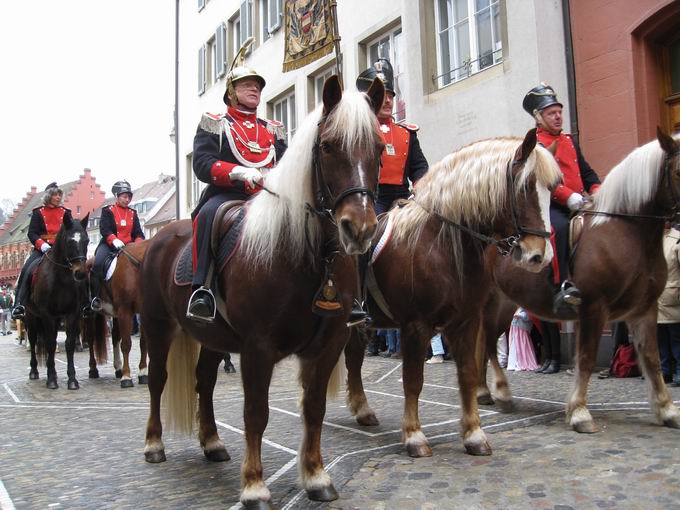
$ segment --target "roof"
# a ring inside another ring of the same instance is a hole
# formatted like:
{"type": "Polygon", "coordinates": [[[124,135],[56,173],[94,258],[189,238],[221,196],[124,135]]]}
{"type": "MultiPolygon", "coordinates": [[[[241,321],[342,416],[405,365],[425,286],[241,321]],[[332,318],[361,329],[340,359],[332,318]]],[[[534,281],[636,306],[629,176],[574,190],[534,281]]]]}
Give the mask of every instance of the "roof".
{"type": "MultiPolygon", "coordinates": [[[[161,173],[157,179],[153,181],[143,184],[140,188],[133,189],[133,198],[129,205],[138,210],[140,221],[144,222],[148,219],[147,214],[153,211],[153,206],[143,211],[136,206],[145,202],[157,202],[163,199],[170,191],[175,189],[175,177],[161,173]]],[[[115,203],[115,197],[111,196],[106,199],[100,208],[97,209],[90,214],[90,220],[101,218],[101,209],[115,203]]]]}
{"type": "Polygon", "coordinates": [[[165,223],[176,219],[176,209],[175,198],[176,192],[173,192],[160,209],[152,216],[147,218],[145,225],[148,226],[165,223]]]}

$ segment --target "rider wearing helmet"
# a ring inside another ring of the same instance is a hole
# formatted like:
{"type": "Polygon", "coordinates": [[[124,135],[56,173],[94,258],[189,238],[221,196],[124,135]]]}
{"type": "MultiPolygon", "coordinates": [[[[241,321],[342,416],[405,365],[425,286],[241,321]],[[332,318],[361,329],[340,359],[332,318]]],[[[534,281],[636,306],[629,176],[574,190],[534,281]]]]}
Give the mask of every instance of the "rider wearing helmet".
{"type": "Polygon", "coordinates": [[[553,191],[551,196],[550,217],[555,234],[555,254],[558,261],[559,275],[554,275],[554,282],[559,286],[554,296],[553,307],[556,313],[561,309],[568,309],[580,305],[581,301],[580,291],[568,279],[569,242],[568,237],[569,217],[571,212],[579,210],[585,205],[586,193],[592,194],[600,187],[600,181],[596,173],[585,160],[579,146],[571,135],[562,132],[562,111],[563,105],[559,102],[553,89],[548,85],[542,83],[529,91],[524,98],[522,106],[536,121],[537,129],[537,137],[540,144],[547,147],[557,142],[555,158],[563,175],[562,181],[553,191]]]}
{"type": "Polygon", "coordinates": [[[137,242],[145,239],[136,210],[128,206],[134,194],[130,185],[125,179],[115,183],[112,188],[112,192],[117,201],[112,205],[102,208],[100,223],[101,240],[95,251],[95,261],[91,272],[90,285],[92,296],[91,304],[83,312],[96,311],[101,311],[102,307],[99,295],[101,283],[106,278],[104,273],[107,260],[114,257],[120,249],[130,242],[137,242]]]}
{"type": "Polygon", "coordinates": [[[15,305],[12,311],[12,319],[23,319],[25,315],[25,303],[29,293],[31,279],[28,275],[32,274],[43,255],[49,251],[63,222],[66,215],[71,216],[71,211],[61,205],[63,197],[63,192],[55,182],[51,182],[45,189],[42,199],[43,205],[33,209],[28,230],[28,238],[35,248],[27,259],[22,268],[16,287],[15,305]]]}
{"type": "Polygon", "coordinates": [[[207,281],[209,268],[213,261],[210,243],[212,224],[218,207],[228,200],[248,200],[260,190],[264,170],[273,167],[282,156],[286,148],[281,122],[259,119],[256,114],[265,80],[254,70],[245,66],[245,52],[252,41],[248,40],[236,55],[226,79],[226,89],[223,98],[228,110],[223,114],[204,113],[194,138],[193,169],[197,179],[208,184],[192,214],[193,226],[193,270],[192,293],[187,309],[187,317],[200,322],[212,322],[216,311],[215,298],[210,288],[211,282],[207,281]]]}

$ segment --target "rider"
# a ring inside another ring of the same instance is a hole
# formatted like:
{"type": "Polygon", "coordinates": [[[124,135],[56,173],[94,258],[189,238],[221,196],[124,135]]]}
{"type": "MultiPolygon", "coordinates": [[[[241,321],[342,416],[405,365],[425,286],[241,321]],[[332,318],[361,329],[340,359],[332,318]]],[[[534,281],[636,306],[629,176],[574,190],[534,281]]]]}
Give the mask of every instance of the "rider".
{"type": "Polygon", "coordinates": [[[542,83],[529,91],[524,98],[522,106],[536,121],[538,142],[547,147],[557,141],[555,158],[563,175],[562,182],[553,190],[551,198],[550,217],[555,234],[555,245],[560,279],[555,279],[557,284],[561,281],[553,299],[553,307],[556,313],[561,309],[574,307],[581,304],[581,293],[567,277],[569,273],[569,241],[568,236],[569,216],[572,211],[577,211],[585,205],[586,193],[593,194],[600,187],[600,181],[596,173],[585,160],[578,145],[572,136],[562,131],[563,118],[562,113],[563,106],[558,100],[552,87],[542,83]]]}
{"type": "MultiPolygon", "coordinates": [[[[410,194],[410,185],[414,185],[427,171],[428,163],[421,149],[417,135],[418,126],[404,122],[394,122],[392,115],[395,95],[393,68],[388,59],[380,58],[372,66],[360,73],[356,80],[356,86],[359,91],[366,92],[376,76],[383,81],[386,91],[382,107],[378,113],[378,120],[380,124],[380,131],[385,147],[382,156],[375,210],[377,215],[388,211],[396,200],[409,198],[410,194]]],[[[349,325],[358,324],[368,319],[367,313],[359,306],[355,306],[348,321],[349,325]]],[[[365,273],[366,258],[362,257],[360,261],[362,280],[365,273]]],[[[369,354],[375,353],[369,348],[369,354]]]]}
{"type": "MultiPolygon", "coordinates": [[[[95,259],[91,274],[90,285],[92,294],[92,298],[89,308],[96,312],[101,311],[102,305],[99,295],[101,283],[105,278],[104,272],[107,259],[130,242],[137,242],[145,239],[136,210],[128,206],[134,194],[130,185],[125,179],[115,183],[112,188],[112,192],[117,201],[112,205],[102,208],[100,223],[101,240],[95,251],[95,259]]],[[[85,312],[89,311],[86,306],[85,312]]]]}
{"type": "Polygon", "coordinates": [[[192,214],[193,224],[193,270],[192,293],[187,309],[187,317],[202,322],[213,322],[216,309],[215,299],[210,287],[212,282],[207,280],[212,257],[210,243],[212,223],[218,208],[222,203],[232,200],[248,200],[262,189],[257,186],[263,182],[263,169],[273,167],[286,149],[282,124],[276,121],[259,119],[256,114],[265,80],[255,70],[245,66],[245,52],[249,43],[245,43],[235,58],[226,79],[226,90],[223,97],[227,110],[225,114],[203,114],[194,139],[193,170],[198,179],[208,184],[192,214]]]}
{"type": "Polygon", "coordinates": [[[43,205],[33,209],[29,225],[28,238],[35,248],[23,265],[16,287],[15,305],[12,311],[12,319],[25,319],[25,308],[23,304],[27,299],[30,287],[30,277],[43,255],[51,249],[53,243],[66,215],[71,216],[71,211],[61,205],[63,197],[63,192],[55,182],[51,182],[45,189],[42,199],[43,205]]]}

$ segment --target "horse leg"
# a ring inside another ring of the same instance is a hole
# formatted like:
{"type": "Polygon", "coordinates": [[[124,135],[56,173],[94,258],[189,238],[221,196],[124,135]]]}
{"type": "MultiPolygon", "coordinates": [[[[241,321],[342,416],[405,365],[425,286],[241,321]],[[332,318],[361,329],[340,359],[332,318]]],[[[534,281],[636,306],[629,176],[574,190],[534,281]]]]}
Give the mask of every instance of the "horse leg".
{"type": "Polygon", "coordinates": [[[125,311],[117,317],[120,339],[121,339],[120,344],[123,356],[123,362],[121,382],[120,384],[121,388],[130,388],[134,386],[130,373],[129,358],[132,342],[131,338],[132,324],[132,315],[125,311]]]}
{"type": "Polygon", "coordinates": [[[366,344],[366,333],[358,328],[352,328],[349,341],[345,347],[345,359],[347,371],[347,406],[359,425],[370,426],[378,426],[379,422],[374,412],[368,403],[364,390],[361,375],[361,370],[363,363],[366,344]]]}
{"type": "Polygon", "coordinates": [[[123,374],[121,356],[121,336],[119,323],[117,318],[113,318],[112,323],[112,327],[111,336],[113,349],[114,361],[115,376],[117,379],[121,379],[123,374]]]}
{"type": "Polygon", "coordinates": [[[147,356],[148,355],[146,338],[144,332],[143,326],[140,323],[139,327],[140,345],[140,359],[138,369],[138,383],[144,385],[148,384],[147,356]]]}
{"type": "Polygon", "coordinates": [[[216,426],[214,412],[213,397],[219,365],[223,356],[202,346],[196,370],[197,385],[196,389],[199,396],[199,430],[198,437],[205,456],[209,460],[216,462],[229,461],[230,457],[224,444],[219,437],[216,426]]]}
{"type": "Polygon", "coordinates": [[[57,381],[58,377],[55,367],[55,353],[57,341],[57,324],[54,324],[54,321],[50,319],[44,319],[41,333],[42,337],[39,341],[42,341],[42,347],[46,356],[47,381],[46,386],[49,389],[57,389],[58,385],[57,381]]]}
{"type": "Polygon", "coordinates": [[[321,356],[308,359],[300,358],[300,380],[303,391],[301,406],[304,429],[303,437],[299,453],[298,464],[301,482],[310,500],[327,502],[336,500],[339,496],[329,476],[324,468],[321,453],[321,435],[323,422],[326,411],[326,404],[327,394],[334,394],[337,388],[329,387],[329,381],[334,368],[341,370],[343,361],[339,358],[347,339],[341,332],[341,336],[329,341],[321,356]]]}
{"type": "Polygon", "coordinates": [[[649,387],[651,408],[660,423],[671,428],[680,428],[680,412],[674,404],[667,388],[663,380],[660,364],[657,337],[657,326],[656,322],[657,314],[656,306],[641,319],[631,323],[635,347],[638,357],[638,361],[649,387]]]}
{"type": "Polygon", "coordinates": [[[598,344],[604,326],[605,318],[603,311],[594,306],[587,310],[581,310],[576,343],[576,364],[574,378],[574,385],[566,407],[566,419],[574,431],[581,433],[596,433],[598,429],[587,407],[587,389],[592,372],[595,366],[598,344]]]}
{"type": "Polygon", "coordinates": [[[502,413],[509,413],[513,411],[513,403],[512,396],[505,371],[500,366],[496,352],[494,351],[489,355],[489,360],[494,372],[493,376],[494,396],[495,402],[502,413]]]}
{"type": "Polygon", "coordinates": [[[27,332],[28,337],[27,342],[29,344],[31,353],[30,366],[29,376],[29,380],[35,380],[39,379],[38,362],[36,354],[37,340],[37,336],[34,325],[27,332]]]}
{"type": "MultiPolygon", "coordinates": [[[[76,377],[76,373],[74,361],[74,356],[76,341],[80,333],[79,322],[78,324],[79,318],[74,319],[70,318],[65,321],[67,337],[65,343],[65,348],[67,356],[67,373],[68,379],[67,386],[69,390],[75,390],[79,389],[79,384],[76,377]]],[[[54,339],[56,347],[56,333],[54,339]]],[[[96,360],[95,362],[95,371],[96,369],[96,360]]],[[[91,357],[93,351],[91,349],[91,357]]]]}
{"type": "Polygon", "coordinates": [[[444,336],[448,341],[456,361],[462,416],[460,421],[462,438],[467,453],[473,455],[491,455],[491,448],[481,427],[481,423],[478,412],[476,396],[476,389],[478,381],[478,358],[483,357],[484,347],[484,331],[480,317],[472,317],[459,327],[451,330],[447,330],[444,336]]]}
{"type": "MultiPolygon", "coordinates": [[[[241,374],[244,393],[244,416],[246,449],[241,473],[242,485],[240,500],[245,508],[271,508],[271,494],[264,482],[261,455],[261,447],[263,434],[267,424],[269,415],[268,395],[274,364],[271,353],[261,349],[256,349],[250,346],[241,352],[241,374]]],[[[247,340],[255,345],[255,339],[247,340]]]]}
{"type": "Polygon", "coordinates": [[[432,455],[432,451],[424,434],[421,429],[418,412],[418,400],[422,389],[424,376],[423,375],[425,356],[427,345],[432,335],[422,334],[415,325],[410,324],[406,328],[402,328],[401,345],[403,360],[402,375],[405,400],[404,405],[404,412],[402,422],[402,439],[410,457],[424,457],[432,455]]]}

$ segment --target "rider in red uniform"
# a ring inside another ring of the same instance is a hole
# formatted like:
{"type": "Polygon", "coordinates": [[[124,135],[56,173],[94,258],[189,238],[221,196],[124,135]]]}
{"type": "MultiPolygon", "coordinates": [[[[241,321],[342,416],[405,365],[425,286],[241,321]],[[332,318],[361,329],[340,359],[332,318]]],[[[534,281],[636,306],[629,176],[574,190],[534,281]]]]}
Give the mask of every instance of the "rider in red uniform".
{"type": "Polygon", "coordinates": [[[43,255],[50,250],[63,221],[65,215],[71,216],[71,211],[61,205],[63,197],[63,192],[58,186],[56,182],[52,182],[45,189],[43,197],[43,205],[33,209],[29,225],[28,238],[33,245],[34,249],[24,264],[19,277],[15,299],[15,305],[12,311],[12,319],[23,319],[25,315],[25,308],[23,304],[27,300],[30,288],[30,277],[43,255]]]}
{"type": "Polygon", "coordinates": [[[102,209],[100,221],[100,228],[101,240],[95,252],[95,261],[91,273],[90,284],[92,295],[90,309],[96,312],[101,311],[102,305],[99,296],[101,283],[105,278],[104,270],[107,259],[114,257],[117,252],[130,242],[137,242],[145,239],[137,211],[128,206],[133,196],[132,188],[128,182],[123,180],[115,183],[112,188],[112,192],[116,199],[115,203],[102,209]]]}

